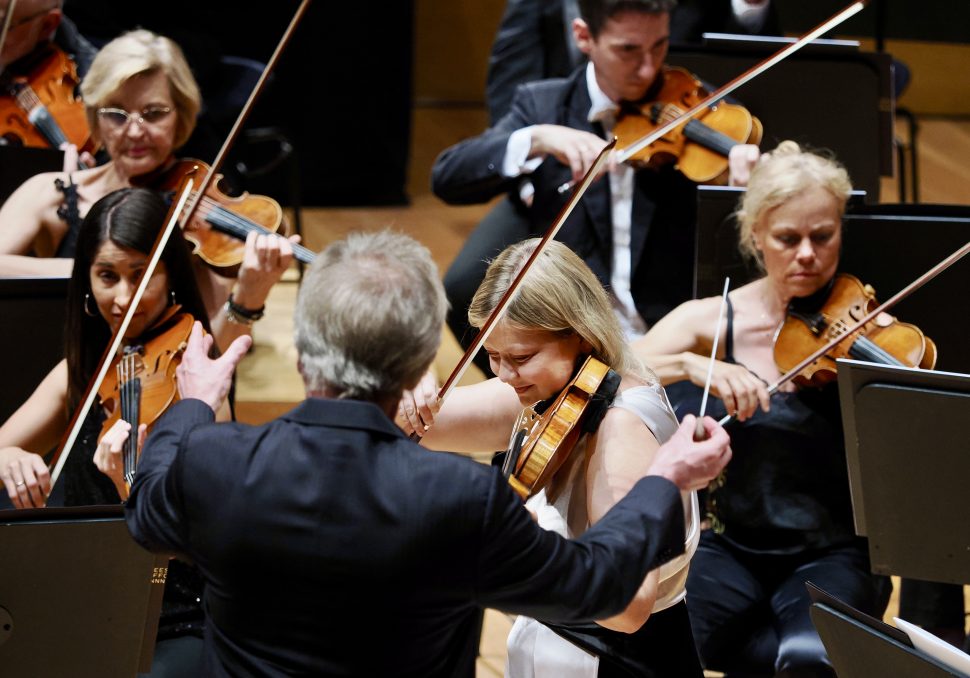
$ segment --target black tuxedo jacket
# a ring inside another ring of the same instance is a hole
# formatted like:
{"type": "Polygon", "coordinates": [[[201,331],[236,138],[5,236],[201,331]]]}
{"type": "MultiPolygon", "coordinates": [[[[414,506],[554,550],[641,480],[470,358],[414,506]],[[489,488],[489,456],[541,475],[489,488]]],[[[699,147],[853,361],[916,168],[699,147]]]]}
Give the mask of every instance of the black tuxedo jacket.
{"type": "MultiPolygon", "coordinates": [[[[651,324],[681,303],[692,298],[696,199],[696,187],[670,165],[660,170],[646,169],[636,171],[631,232],[632,294],[640,315],[651,324]]],[[[514,130],[541,123],[562,125],[604,136],[601,125],[587,121],[591,104],[583,65],[567,79],[550,79],[518,87],[509,113],[482,134],[448,148],[437,159],[432,170],[432,188],[437,196],[452,204],[482,203],[506,191],[516,201],[519,178],[508,179],[500,174],[507,143],[514,130]]],[[[584,259],[605,287],[609,287],[613,253],[611,201],[608,178],[603,177],[591,185],[557,237],[584,259]]],[[[532,206],[525,209],[535,235],[540,235],[551,225],[570,196],[558,194],[558,187],[572,177],[569,168],[550,155],[529,177],[536,190],[532,206]]]]}
{"type": "MultiPolygon", "coordinates": [[[[578,0],[507,0],[506,8],[497,31],[490,55],[486,86],[486,97],[491,121],[497,121],[508,111],[515,89],[518,85],[543,79],[566,76],[586,60],[572,37],[572,21],[579,16],[578,0]]],[[[673,46],[701,44],[703,32],[746,34],[751,32],[739,23],[733,13],[731,0],[680,0],[670,16],[670,41],[673,46]]],[[[782,35],[775,4],[771,4],[762,26],[756,33],[760,35],[782,35]]]]}
{"type": "Polygon", "coordinates": [[[646,477],[600,522],[575,542],[538,528],[497,470],[451,454],[430,452],[413,443],[372,403],[309,399],[288,414],[265,425],[213,424],[212,410],[191,398],[175,404],[155,427],[144,450],[126,511],[130,532],[145,548],[191,557],[206,578],[205,674],[219,676],[348,675],[367,676],[473,676],[477,643],[476,608],[486,606],[556,621],[586,620],[615,614],[632,598],[646,572],[683,550],[683,513],[678,489],[662,478],[646,477]]]}

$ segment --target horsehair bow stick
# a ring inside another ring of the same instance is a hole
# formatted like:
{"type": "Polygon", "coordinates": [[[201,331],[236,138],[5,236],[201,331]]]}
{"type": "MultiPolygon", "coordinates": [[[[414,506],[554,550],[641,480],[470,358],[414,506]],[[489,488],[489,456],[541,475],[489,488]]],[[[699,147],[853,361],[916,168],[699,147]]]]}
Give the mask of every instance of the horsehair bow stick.
{"type": "Polygon", "coordinates": [[[726,276],[724,284],[721,301],[714,332],[713,343],[707,373],[701,404],[695,427],[694,440],[699,441],[705,440],[708,437],[702,421],[705,414],[712,378],[714,365],[716,358],[719,341],[720,331],[721,324],[725,314],[730,278],[726,276]]]}
{"type": "Polygon", "coordinates": [[[130,303],[121,325],[103,355],[95,379],[90,383],[82,401],[82,406],[77,409],[64,441],[52,457],[51,486],[53,487],[78,436],[114,356],[120,347],[128,326],[174,227],[178,224],[183,209],[187,209],[183,223],[189,223],[239,134],[269,75],[277,63],[284,49],[288,44],[295,29],[310,4],[310,0],[302,0],[287,28],[257,82],[211,166],[210,170],[193,192],[195,180],[187,175],[178,200],[173,203],[166,226],[157,237],[148,266],[130,303]],[[193,201],[186,207],[186,203],[191,196],[193,201]]]}
{"type": "Polygon", "coordinates": [[[128,328],[170,238],[179,221],[179,216],[192,191],[194,181],[189,175],[185,181],[178,198],[171,206],[165,227],[160,231],[153,246],[152,253],[119,327],[114,334],[100,361],[95,377],[89,384],[81,405],[76,411],[65,438],[51,460],[51,487],[54,486],[85,422],[88,413],[93,406],[99,390],[116,355],[120,349],[128,328]]]}
{"type": "MultiPolygon", "coordinates": [[[[802,36],[716,90],[685,112],[623,149],[617,150],[617,163],[623,163],[651,144],[690,120],[739,88],[768,70],[795,52],[856,14],[868,4],[869,0],[858,0],[845,8],[802,36]]],[[[572,181],[561,185],[558,189],[560,193],[564,193],[572,187],[572,181]]]]}
{"type": "Polygon", "coordinates": [[[473,358],[483,346],[498,321],[505,313],[514,295],[531,266],[542,253],[550,241],[553,240],[587,189],[599,175],[616,143],[615,136],[602,150],[572,194],[549,229],[545,233],[514,279],[449,377],[439,390],[438,397],[439,403],[447,397],[470,366],[473,358]]]}
{"type": "Polygon", "coordinates": [[[274,51],[259,77],[223,144],[212,163],[209,173],[202,179],[182,223],[188,224],[194,215],[239,135],[257,99],[263,90],[270,75],[290,41],[293,33],[309,6],[311,0],[302,0],[274,51]]]}
{"type": "MultiPolygon", "coordinates": [[[[845,341],[882,313],[894,306],[961,259],[970,252],[970,240],[968,242],[920,276],[882,304],[843,331],[836,334],[828,343],[821,347],[801,361],[768,387],[768,395],[773,394],[783,385],[798,375],[801,371],[826,354],[830,350],[838,344],[845,341]]],[[[722,426],[730,420],[733,415],[726,415],[719,422],[722,426]]]]}

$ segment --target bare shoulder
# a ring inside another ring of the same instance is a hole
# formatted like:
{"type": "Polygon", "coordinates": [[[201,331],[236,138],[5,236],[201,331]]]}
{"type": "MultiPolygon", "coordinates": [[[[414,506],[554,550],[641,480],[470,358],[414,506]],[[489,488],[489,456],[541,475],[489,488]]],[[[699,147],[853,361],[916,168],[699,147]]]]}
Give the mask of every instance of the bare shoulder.
{"type": "Polygon", "coordinates": [[[710,329],[719,310],[720,299],[715,297],[687,301],[681,304],[661,319],[645,336],[649,340],[656,336],[665,337],[671,336],[684,337],[692,337],[698,340],[710,334],[710,329]]]}
{"type": "Polygon", "coordinates": [[[60,195],[56,182],[60,181],[66,184],[70,179],[64,172],[44,172],[33,176],[29,178],[15,191],[14,195],[21,193],[27,193],[36,197],[60,195]]]}
{"type": "Polygon", "coordinates": [[[63,196],[54,183],[58,180],[66,180],[66,175],[60,172],[45,172],[31,177],[19,186],[10,196],[4,206],[22,217],[26,214],[41,215],[50,210],[55,209],[62,201],[63,196]]]}
{"type": "Polygon", "coordinates": [[[610,407],[606,413],[597,430],[594,441],[597,449],[613,450],[624,455],[628,453],[639,456],[643,450],[643,446],[656,442],[656,438],[651,431],[636,414],[622,407],[610,407]]]}
{"type": "Polygon", "coordinates": [[[56,182],[60,181],[66,184],[69,182],[69,176],[62,172],[57,171],[53,172],[44,172],[33,176],[26,180],[17,191],[28,191],[34,194],[53,195],[60,195],[56,182]]]}
{"type": "Polygon", "coordinates": [[[719,311],[720,305],[720,297],[709,297],[700,299],[691,300],[683,303],[668,314],[659,322],[669,322],[692,328],[710,324],[719,311]]]}
{"type": "Polygon", "coordinates": [[[42,383],[50,394],[60,396],[66,403],[69,381],[68,367],[66,359],[63,359],[54,366],[42,383]]]}

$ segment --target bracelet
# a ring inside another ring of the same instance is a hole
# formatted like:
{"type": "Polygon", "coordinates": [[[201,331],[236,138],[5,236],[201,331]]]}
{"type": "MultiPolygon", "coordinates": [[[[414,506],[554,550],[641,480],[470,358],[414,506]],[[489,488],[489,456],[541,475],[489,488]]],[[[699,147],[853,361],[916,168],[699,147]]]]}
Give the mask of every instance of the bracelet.
{"type": "Polygon", "coordinates": [[[251,326],[258,320],[264,316],[265,304],[256,310],[247,309],[235,303],[231,293],[225,304],[224,309],[228,320],[233,323],[251,326]]]}

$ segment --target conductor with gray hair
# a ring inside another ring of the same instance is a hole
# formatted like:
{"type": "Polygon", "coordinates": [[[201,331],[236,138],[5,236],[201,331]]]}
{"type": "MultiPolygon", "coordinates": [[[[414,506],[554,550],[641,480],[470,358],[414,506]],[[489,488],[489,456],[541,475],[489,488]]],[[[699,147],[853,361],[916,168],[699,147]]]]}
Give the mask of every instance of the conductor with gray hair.
{"type": "Polygon", "coordinates": [[[206,579],[205,675],[473,676],[478,641],[476,620],[481,606],[567,623],[607,617],[626,607],[647,572],[683,551],[683,514],[678,490],[708,483],[731,457],[726,433],[710,421],[711,439],[694,444],[692,423],[659,450],[650,471],[609,514],[574,542],[539,528],[497,470],[448,453],[430,452],[408,439],[392,421],[402,390],[414,386],[433,361],[440,339],[446,304],[438,273],[426,249],[406,236],[385,232],[354,235],[322,251],[306,274],[295,311],[296,343],[308,397],[290,412],[262,426],[214,423],[214,412],[227,394],[233,366],[247,349],[248,336],[217,360],[209,360],[200,328],[193,333],[177,375],[182,400],[170,408],[147,439],[125,514],[134,539],[150,550],[191,558],[206,579]]]}
{"type": "Polygon", "coordinates": [[[354,234],[330,247],[320,255],[305,278],[299,294],[295,318],[295,343],[300,356],[299,365],[309,394],[374,401],[388,400],[395,408],[403,390],[414,386],[427,370],[439,348],[447,302],[434,265],[426,248],[405,235],[385,231],[375,234],[354,234]]]}

